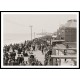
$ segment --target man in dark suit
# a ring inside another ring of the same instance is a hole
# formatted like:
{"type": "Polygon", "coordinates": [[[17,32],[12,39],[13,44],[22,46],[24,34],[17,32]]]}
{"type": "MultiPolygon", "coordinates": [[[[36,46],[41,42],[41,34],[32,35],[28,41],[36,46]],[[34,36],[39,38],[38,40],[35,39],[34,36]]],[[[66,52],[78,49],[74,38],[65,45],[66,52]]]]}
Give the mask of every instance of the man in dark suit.
{"type": "Polygon", "coordinates": [[[17,60],[20,65],[20,55],[18,55],[17,60]]]}

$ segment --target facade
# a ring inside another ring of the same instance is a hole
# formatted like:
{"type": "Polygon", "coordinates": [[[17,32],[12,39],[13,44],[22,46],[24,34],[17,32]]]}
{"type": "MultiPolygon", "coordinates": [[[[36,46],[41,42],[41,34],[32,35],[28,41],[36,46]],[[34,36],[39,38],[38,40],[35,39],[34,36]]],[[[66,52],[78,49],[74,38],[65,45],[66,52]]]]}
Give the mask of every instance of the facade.
{"type": "Polygon", "coordinates": [[[57,39],[60,40],[65,40],[67,42],[76,42],[77,37],[76,39],[76,31],[77,33],[76,28],[77,24],[76,26],[76,20],[70,20],[68,21],[67,22],[64,26],[60,27],[57,31],[57,39]]]}

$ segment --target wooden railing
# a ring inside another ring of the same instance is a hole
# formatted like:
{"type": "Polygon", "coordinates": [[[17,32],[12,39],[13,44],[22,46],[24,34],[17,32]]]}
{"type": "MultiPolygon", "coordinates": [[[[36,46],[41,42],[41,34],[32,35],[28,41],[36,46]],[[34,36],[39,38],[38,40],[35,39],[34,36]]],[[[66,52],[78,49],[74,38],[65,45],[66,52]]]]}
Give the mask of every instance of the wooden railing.
{"type": "MultiPolygon", "coordinates": [[[[57,64],[57,60],[59,59],[59,65],[61,65],[61,59],[71,59],[74,63],[75,66],[77,62],[76,59],[77,61],[77,56],[75,55],[64,55],[64,52],[63,55],[60,55],[59,51],[63,50],[67,50],[65,51],[70,50],[75,50],[76,51],[76,48],[54,48],[55,52],[54,50],[53,55],[51,55],[52,61],[53,59],[52,64],[55,65],[57,64]],[[55,53],[57,49],[58,50],[58,54],[54,53],[54,51],[55,53]]],[[[74,53],[76,54],[76,52],[74,53]]]]}
{"type": "Polygon", "coordinates": [[[51,55],[52,58],[63,59],[75,59],[78,58],[74,55],[51,55]]]}
{"type": "Polygon", "coordinates": [[[76,48],[55,48],[53,49],[60,50],[76,50],[76,48]]]}

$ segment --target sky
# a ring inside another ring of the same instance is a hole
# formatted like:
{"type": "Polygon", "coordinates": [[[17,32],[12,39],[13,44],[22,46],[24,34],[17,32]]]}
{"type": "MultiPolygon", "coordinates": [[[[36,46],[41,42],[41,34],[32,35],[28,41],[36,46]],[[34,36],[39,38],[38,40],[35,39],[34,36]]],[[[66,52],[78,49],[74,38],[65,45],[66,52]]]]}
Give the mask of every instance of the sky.
{"type": "Polygon", "coordinates": [[[32,28],[33,34],[34,32],[37,33],[41,33],[43,30],[43,32],[47,32],[52,33],[57,31],[57,29],[61,26],[59,25],[65,24],[68,20],[72,19],[76,19],[76,14],[4,14],[3,17],[3,30],[4,34],[26,34],[27,32],[27,34],[31,32],[30,26],[34,27],[32,28]]]}

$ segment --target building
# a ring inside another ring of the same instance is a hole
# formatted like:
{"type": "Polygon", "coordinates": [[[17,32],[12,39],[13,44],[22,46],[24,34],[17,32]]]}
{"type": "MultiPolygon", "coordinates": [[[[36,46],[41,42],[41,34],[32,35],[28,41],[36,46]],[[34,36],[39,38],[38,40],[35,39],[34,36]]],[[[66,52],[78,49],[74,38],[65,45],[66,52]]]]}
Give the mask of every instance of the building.
{"type": "Polygon", "coordinates": [[[76,22],[78,21],[74,20],[68,20],[66,24],[60,27],[57,31],[57,39],[60,40],[65,40],[67,42],[76,42],[76,38],[77,40],[76,35],[76,26],[77,28],[76,22]]]}

